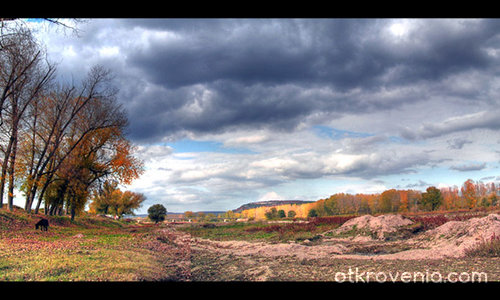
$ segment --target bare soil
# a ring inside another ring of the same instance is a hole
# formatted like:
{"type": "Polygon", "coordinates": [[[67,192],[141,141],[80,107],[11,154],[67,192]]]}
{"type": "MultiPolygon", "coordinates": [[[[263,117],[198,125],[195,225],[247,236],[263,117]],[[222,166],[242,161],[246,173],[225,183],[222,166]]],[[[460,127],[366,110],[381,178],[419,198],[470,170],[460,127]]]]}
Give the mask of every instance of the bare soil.
{"type": "Polygon", "coordinates": [[[413,223],[406,219],[382,216],[378,217],[362,217],[351,220],[334,232],[328,232],[322,235],[319,241],[276,243],[240,241],[217,241],[193,237],[174,228],[163,229],[173,244],[189,250],[190,255],[185,257],[186,261],[180,260],[175,262],[190,274],[187,278],[175,280],[230,281],[333,281],[337,272],[347,272],[356,268],[361,272],[391,271],[412,272],[484,272],[488,273],[488,281],[500,281],[500,258],[466,257],[465,251],[494,236],[500,236],[500,216],[495,213],[488,216],[459,222],[455,221],[449,222],[435,229],[411,235],[398,235],[398,232],[407,230],[413,223]]]}

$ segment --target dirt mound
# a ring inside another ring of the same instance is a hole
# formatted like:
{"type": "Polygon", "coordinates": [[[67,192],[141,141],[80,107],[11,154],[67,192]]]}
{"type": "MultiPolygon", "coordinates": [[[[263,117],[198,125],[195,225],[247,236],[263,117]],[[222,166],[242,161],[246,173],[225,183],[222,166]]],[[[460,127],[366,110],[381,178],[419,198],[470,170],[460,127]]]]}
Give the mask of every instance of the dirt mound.
{"type": "Polygon", "coordinates": [[[410,241],[413,249],[393,254],[379,256],[378,259],[431,259],[454,258],[464,257],[467,251],[475,248],[484,241],[488,240],[495,236],[500,236],[500,216],[497,214],[491,214],[481,218],[474,218],[464,221],[450,221],[432,230],[430,230],[416,237],[410,241]]]}
{"type": "Polygon", "coordinates": [[[366,215],[349,220],[336,230],[335,233],[340,234],[351,231],[355,231],[356,234],[366,234],[370,235],[379,239],[383,239],[386,235],[388,233],[396,232],[401,227],[413,224],[413,221],[402,217],[401,215],[383,215],[376,217],[369,215],[366,215]]]}
{"type": "Polygon", "coordinates": [[[447,252],[451,256],[457,257],[464,256],[466,251],[477,247],[481,242],[489,240],[496,236],[500,236],[500,215],[496,214],[491,214],[481,218],[473,218],[466,221],[450,221],[434,229],[427,232],[421,239],[430,239],[429,243],[433,248],[438,247],[447,252]]]}

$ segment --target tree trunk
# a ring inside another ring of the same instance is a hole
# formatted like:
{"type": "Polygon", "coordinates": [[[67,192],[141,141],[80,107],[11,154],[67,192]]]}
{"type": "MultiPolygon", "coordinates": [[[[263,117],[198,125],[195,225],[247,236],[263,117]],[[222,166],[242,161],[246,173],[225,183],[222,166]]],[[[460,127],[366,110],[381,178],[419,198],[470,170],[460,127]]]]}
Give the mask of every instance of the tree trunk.
{"type": "Polygon", "coordinates": [[[38,213],[38,210],[42,200],[43,200],[44,195],[46,191],[46,190],[50,184],[50,182],[48,179],[44,184],[38,198],[38,202],[36,208],[35,213],[38,213]]]}
{"type": "Polygon", "coordinates": [[[3,197],[7,173],[8,165],[10,154],[12,148],[13,142],[13,137],[11,136],[9,140],[9,143],[5,152],[5,156],[4,160],[2,164],[2,168],[0,182],[0,207],[4,206],[3,205],[3,197]]]}
{"type": "MultiPolygon", "coordinates": [[[[38,103],[39,102],[35,101],[34,106],[34,114],[32,127],[31,144],[31,153],[29,171],[28,177],[27,179],[28,183],[26,196],[25,209],[30,214],[33,200],[30,196],[30,192],[32,187],[33,181],[35,156],[36,142],[36,133],[38,114],[38,103]]],[[[38,210],[35,212],[38,213],[38,210]]]]}
{"type": "Polygon", "coordinates": [[[53,204],[49,204],[48,216],[49,215],[51,216],[54,215],[55,205],[53,204]]]}
{"type": "MultiPolygon", "coordinates": [[[[28,195],[30,203],[28,207],[28,212],[32,211],[31,210],[31,206],[34,201],[35,196],[37,189],[37,188],[36,184],[33,184],[32,188],[30,191],[29,195],[28,195]]],[[[35,213],[36,214],[38,214],[39,209],[41,202],[41,198],[39,198],[36,206],[35,213]]],[[[45,214],[47,214],[47,206],[45,209],[45,214]]]]}
{"type": "MultiPolygon", "coordinates": [[[[43,200],[44,195],[47,188],[50,183],[50,179],[53,177],[51,175],[50,178],[46,179],[46,181],[38,198],[38,201],[36,207],[35,214],[37,214],[42,200],[43,200]]],[[[32,200],[30,201],[33,201],[37,190],[37,187],[41,179],[42,175],[41,174],[43,173],[39,173],[38,175],[37,173],[37,178],[34,184],[32,191],[32,200]]],[[[46,166],[46,164],[44,164],[42,170],[44,170],[46,166]]],[[[49,167],[49,170],[52,163],[52,161],[51,164],[49,167]]]]}
{"type": "Polygon", "coordinates": [[[76,212],[74,204],[72,204],[70,205],[71,209],[71,221],[74,221],[75,216],[76,212]]]}
{"type": "Polygon", "coordinates": [[[13,211],[14,186],[14,184],[15,164],[17,148],[18,136],[18,120],[16,120],[13,125],[12,133],[13,143],[11,151],[10,160],[10,164],[8,172],[9,172],[9,177],[8,198],[8,207],[10,211],[13,211]]]}

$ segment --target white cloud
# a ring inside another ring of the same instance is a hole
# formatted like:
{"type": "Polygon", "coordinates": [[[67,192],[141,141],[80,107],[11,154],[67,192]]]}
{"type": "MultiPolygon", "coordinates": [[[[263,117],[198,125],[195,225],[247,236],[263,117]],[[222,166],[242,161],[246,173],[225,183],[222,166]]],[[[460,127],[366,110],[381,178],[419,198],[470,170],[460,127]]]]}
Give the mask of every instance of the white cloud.
{"type": "Polygon", "coordinates": [[[259,198],[258,201],[279,200],[287,200],[282,196],[273,191],[266,193],[259,198]]]}
{"type": "Polygon", "coordinates": [[[72,45],[71,45],[64,47],[61,53],[64,58],[74,58],[77,54],[74,49],[72,45]]]}
{"type": "Polygon", "coordinates": [[[268,134],[252,134],[254,135],[240,136],[232,137],[224,141],[224,145],[229,146],[236,146],[249,145],[261,143],[269,140],[270,138],[268,134]]]}
{"type": "Polygon", "coordinates": [[[456,132],[467,131],[475,129],[487,129],[496,130],[500,129],[500,118],[498,118],[500,111],[498,110],[483,111],[451,117],[441,122],[425,123],[415,130],[413,130],[407,127],[402,132],[402,136],[411,140],[416,139],[420,139],[431,138],[456,132]]]}
{"type": "Polygon", "coordinates": [[[120,52],[119,47],[115,46],[111,47],[109,46],[105,46],[98,49],[98,51],[100,56],[106,58],[108,58],[116,56],[120,54],[120,52]]]}

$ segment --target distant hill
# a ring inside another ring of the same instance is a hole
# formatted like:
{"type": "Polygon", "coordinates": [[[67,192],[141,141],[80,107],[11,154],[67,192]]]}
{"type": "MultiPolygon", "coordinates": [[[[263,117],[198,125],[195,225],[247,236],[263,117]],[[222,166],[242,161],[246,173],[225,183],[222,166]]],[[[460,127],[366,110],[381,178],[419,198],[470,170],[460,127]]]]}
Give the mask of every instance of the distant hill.
{"type": "Polygon", "coordinates": [[[232,211],[238,213],[239,213],[243,211],[244,210],[249,209],[266,206],[267,207],[290,204],[302,204],[315,202],[316,201],[296,200],[270,200],[266,201],[261,201],[245,204],[232,211]]]}

